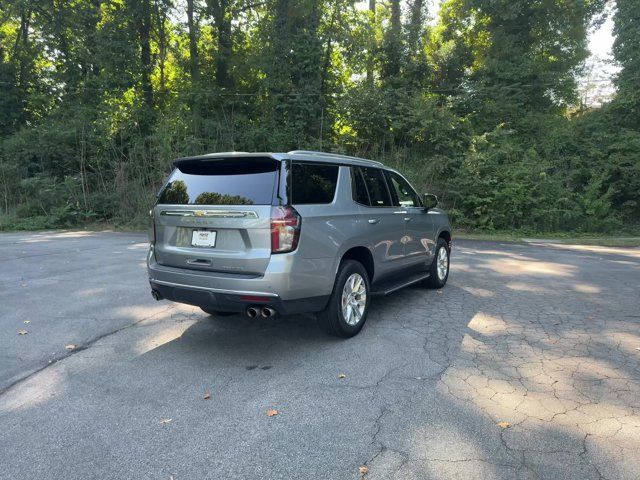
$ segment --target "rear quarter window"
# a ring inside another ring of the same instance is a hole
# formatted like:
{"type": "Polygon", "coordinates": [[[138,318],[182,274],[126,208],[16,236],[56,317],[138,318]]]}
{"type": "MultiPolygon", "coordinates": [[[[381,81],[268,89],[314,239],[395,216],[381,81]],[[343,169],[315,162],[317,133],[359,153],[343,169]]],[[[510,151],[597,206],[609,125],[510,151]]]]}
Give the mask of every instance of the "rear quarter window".
{"type": "Polygon", "coordinates": [[[373,207],[385,207],[392,206],[392,202],[387,187],[383,172],[379,168],[363,167],[359,169],[362,173],[369,196],[370,200],[370,205],[373,207]]]}
{"type": "Polygon", "coordinates": [[[371,204],[366,184],[360,168],[356,167],[351,167],[352,189],[352,197],[354,201],[358,203],[366,206],[370,206],[371,204]]]}
{"type": "Polygon", "coordinates": [[[187,163],[179,166],[172,173],[167,183],[161,192],[158,199],[158,204],[197,205],[271,205],[279,162],[271,159],[253,158],[249,160],[237,159],[187,163]]]}
{"type": "Polygon", "coordinates": [[[332,202],[334,198],[336,190],[339,166],[333,165],[310,164],[298,162],[292,163],[292,204],[327,204],[332,202]]]}

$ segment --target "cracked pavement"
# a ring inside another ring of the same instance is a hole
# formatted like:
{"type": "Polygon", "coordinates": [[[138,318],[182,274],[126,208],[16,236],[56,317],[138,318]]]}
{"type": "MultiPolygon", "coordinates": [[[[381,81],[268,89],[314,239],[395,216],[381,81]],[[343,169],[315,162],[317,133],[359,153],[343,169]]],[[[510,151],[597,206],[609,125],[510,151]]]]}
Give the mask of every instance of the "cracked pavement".
{"type": "Polygon", "coordinates": [[[367,324],[358,337],[345,341],[322,335],[311,315],[255,320],[240,315],[214,319],[196,308],[151,300],[144,268],[145,235],[101,232],[0,233],[0,479],[75,479],[96,478],[179,479],[308,478],[337,479],[640,479],[640,249],[490,242],[454,241],[450,282],[439,292],[414,286],[372,302],[367,324]],[[267,417],[267,409],[278,409],[279,415],[267,417]]]}

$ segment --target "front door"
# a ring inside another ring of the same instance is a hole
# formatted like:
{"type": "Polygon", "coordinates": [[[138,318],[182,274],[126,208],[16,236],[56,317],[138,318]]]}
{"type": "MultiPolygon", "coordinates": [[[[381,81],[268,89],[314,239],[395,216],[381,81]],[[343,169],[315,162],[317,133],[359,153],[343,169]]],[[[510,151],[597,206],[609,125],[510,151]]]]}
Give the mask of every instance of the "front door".
{"type": "Polygon", "coordinates": [[[397,173],[386,171],[391,191],[393,203],[404,212],[403,217],[405,224],[405,233],[403,239],[406,265],[430,265],[434,252],[434,226],[430,215],[424,210],[420,198],[407,180],[397,173]]]}

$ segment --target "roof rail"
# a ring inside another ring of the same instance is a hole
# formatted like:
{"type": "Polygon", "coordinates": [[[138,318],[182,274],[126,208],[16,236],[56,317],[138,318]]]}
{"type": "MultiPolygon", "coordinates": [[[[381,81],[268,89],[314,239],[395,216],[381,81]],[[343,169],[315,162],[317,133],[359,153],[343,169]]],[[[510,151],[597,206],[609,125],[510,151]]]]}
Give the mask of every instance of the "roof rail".
{"type": "Polygon", "coordinates": [[[298,154],[307,155],[313,155],[334,158],[338,159],[343,158],[341,159],[359,160],[373,163],[378,164],[382,166],[382,163],[374,160],[365,159],[360,157],[350,156],[339,154],[332,153],[328,152],[315,151],[311,150],[295,150],[287,152],[290,155],[294,155],[298,154]]]}

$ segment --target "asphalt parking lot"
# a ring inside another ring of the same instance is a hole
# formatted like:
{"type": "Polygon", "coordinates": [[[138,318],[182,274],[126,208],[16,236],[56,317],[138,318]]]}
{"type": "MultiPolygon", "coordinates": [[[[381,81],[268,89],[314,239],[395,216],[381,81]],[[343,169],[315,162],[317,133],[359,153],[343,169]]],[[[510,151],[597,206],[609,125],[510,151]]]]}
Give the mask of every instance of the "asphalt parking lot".
{"type": "Polygon", "coordinates": [[[323,335],[310,315],[257,320],[238,315],[217,319],[191,307],[152,300],[145,274],[146,236],[122,233],[68,232],[0,234],[0,478],[5,479],[365,479],[535,478],[554,479],[639,479],[640,471],[640,249],[564,246],[545,243],[454,242],[450,282],[441,292],[412,287],[373,302],[367,325],[358,337],[344,341],[323,335]]]}

